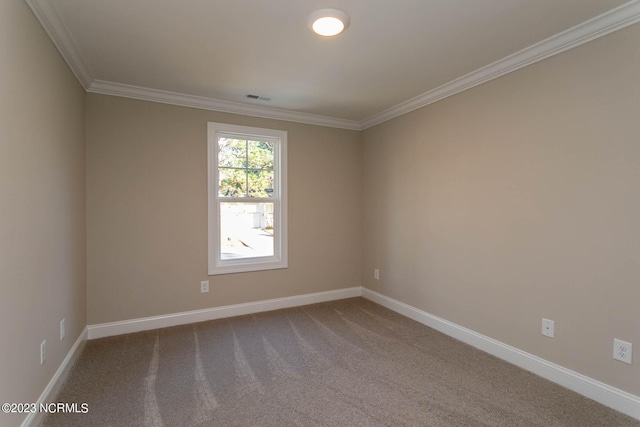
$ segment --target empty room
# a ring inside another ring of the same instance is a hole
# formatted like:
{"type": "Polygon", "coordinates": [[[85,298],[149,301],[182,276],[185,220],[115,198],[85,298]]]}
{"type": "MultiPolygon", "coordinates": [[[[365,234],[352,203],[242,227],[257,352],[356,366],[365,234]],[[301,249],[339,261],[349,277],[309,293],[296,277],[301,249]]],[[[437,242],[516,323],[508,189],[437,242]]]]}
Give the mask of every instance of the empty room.
{"type": "Polygon", "coordinates": [[[0,426],[640,426],[640,361],[633,351],[640,341],[640,0],[334,0],[116,0],[4,0],[0,2],[0,386],[0,426]]]}

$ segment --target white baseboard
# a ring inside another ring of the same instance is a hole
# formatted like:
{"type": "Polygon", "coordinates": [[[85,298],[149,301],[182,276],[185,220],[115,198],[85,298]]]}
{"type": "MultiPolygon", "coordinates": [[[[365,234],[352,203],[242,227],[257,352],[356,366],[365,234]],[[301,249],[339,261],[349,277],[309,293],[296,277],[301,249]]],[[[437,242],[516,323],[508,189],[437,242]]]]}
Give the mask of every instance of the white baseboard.
{"type": "MultiPolygon", "coordinates": [[[[38,404],[45,403],[56,395],[71,366],[79,354],[86,339],[93,339],[160,328],[293,307],[360,296],[372,301],[472,346],[529,371],[636,419],[640,420],[640,397],[636,396],[580,374],[436,316],[366,288],[354,287],[344,289],[212,308],[87,326],[75,343],[38,400],[38,404]]],[[[41,415],[36,413],[27,415],[21,426],[25,427],[34,426],[41,421],[41,415]]]]}
{"type": "Polygon", "coordinates": [[[580,374],[503,343],[411,306],[368,289],[362,288],[363,297],[452,337],[549,380],[609,407],[632,417],[640,420],[640,397],[636,396],[580,374]]]}
{"type": "MultiPolygon", "coordinates": [[[[54,375],[36,402],[38,409],[40,404],[52,402],[58,393],[68,374],[71,367],[81,352],[87,339],[87,328],[85,328],[76,340],[54,375]]],[[[21,427],[29,427],[39,425],[44,415],[39,410],[28,414],[26,418],[22,421],[21,427]]]]}
{"type": "Polygon", "coordinates": [[[178,313],[99,324],[88,326],[88,339],[94,339],[161,328],[200,322],[279,309],[299,306],[354,297],[361,296],[361,287],[354,287],[336,290],[267,300],[212,308],[178,313]]]}

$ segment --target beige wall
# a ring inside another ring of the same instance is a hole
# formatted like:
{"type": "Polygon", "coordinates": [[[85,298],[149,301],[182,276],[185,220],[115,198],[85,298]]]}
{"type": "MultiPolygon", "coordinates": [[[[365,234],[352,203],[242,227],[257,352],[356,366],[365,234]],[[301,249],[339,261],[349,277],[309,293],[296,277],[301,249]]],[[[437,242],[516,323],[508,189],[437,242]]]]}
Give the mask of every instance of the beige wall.
{"type": "Polygon", "coordinates": [[[100,95],[88,94],[86,101],[87,152],[88,298],[89,323],[93,324],[359,286],[361,278],[361,144],[358,132],[234,115],[100,95]],[[215,276],[207,276],[207,121],[213,121],[277,129],[288,131],[289,243],[289,269],[215,276]],[[210,280],[210,294],[199,294],[200,280],[210,280]]]}
{"type": "MultiPolygon", "coordinates": [[[[0,402],[35,402],[86,325],[85,248],[85,199],[83,91],[25,2],[17,0],[0,1],[0,291],[0,402]],[[47,339],[47,359],[41,367],[39,358],[40,342],[47,339]],[[66,318],[66,338],[59,341],[59,321],[66,318]]],[[[25,416],[0,414],[0,425],[19,425],[25,416]]]]}
{"type": "Polygon", "coordinates": [[[632,367],[611,359],[614,336],[640,345],[640,171],[640,24],[633,26],[365,131],[364,136],[364,232],[363,285],[463,326],[629,392],[640,395],[640,357],[632,367]],[[541,317],[555,320],[556,338],[551,340],[540,335],[541,317]],[[374,281],[372,272],[378,266],[382,279],[374,281]]]}
{"type": "MultiPolygon", "coordinates": [[[[374,290],[624,390],[640,396],[640,362],[628,367],[611,359],[613,337],[640,344],[640,225],[640,143],[639,24],[368,130],[363,133],[193,109],[92,94],[85,95],[23,0],[0,1],[0,290],[0,402],[31,402],[37,399],[85,325],[364,285],[374,290]],[[289,269],[207,277],[206,160],[206,125],[209,120],[289,131],[289,269]],[[556,321],[556,339],[540,336],[540,317],[556,321]],[[49,359],[40,367],[39,344],[46,338],[49,359]],[[65,317],[68,337],[58,341],[58,324],[65,317]],[[199,294],[199,281],[210,279],[211,293],[199,294]],[[372,280],[372,268],[381,268],[381,281],[372,280]],[[86,130],[86,194],[85,189],[85,126],[86,130]]],[[[0,425],[18,425],[23,417],[0,415],[0,425]]]]}

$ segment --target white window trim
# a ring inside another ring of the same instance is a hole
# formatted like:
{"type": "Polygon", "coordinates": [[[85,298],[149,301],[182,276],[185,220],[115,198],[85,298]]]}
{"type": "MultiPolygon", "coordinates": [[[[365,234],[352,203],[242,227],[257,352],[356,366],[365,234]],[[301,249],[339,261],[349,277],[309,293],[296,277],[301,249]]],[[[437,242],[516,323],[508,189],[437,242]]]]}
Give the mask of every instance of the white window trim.
{"type": "Polygon", "coordinates": [[[209,122],[208,127],[208,255],[208,274],[213,275],[288,268],[287,198],[287,132],[285,131],[209,122]],[[240,135],[244,137],[267,138],[277,140],[275,152],[274,167],[276,174],[274,186],[276,197],[272,198],[227,198],[218,196],[218,137],[220,133],[240,135]],[[274,256],[265,257],[222,260],[220,256],[220,216],[219,211],[220,203],[227,201],[274,202],[274,256]]]}

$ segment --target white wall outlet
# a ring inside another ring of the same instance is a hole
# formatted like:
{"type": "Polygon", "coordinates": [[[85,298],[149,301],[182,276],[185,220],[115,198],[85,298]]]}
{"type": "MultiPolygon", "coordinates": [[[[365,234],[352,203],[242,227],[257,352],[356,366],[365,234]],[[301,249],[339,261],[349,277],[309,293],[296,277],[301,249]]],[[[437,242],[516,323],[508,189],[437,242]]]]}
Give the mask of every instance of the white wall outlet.
{"type": "Polygon", "coordinates": [[[380,276],[379,273],[379,269],[374,269],[374,278],[375,280],[379,280],[380,276]]]}
{"type": "Polygon", "coordinates": [[[64,340],[62,339],[64,338],[66,333],[65,332],[65,319],[63,318],[60,322],[60,340],[64,340]]]}
{"type": "Polygon", "coordinates": [[[614,359],[632,365],[632,343],[626,342],[618,339],[614,339],[614,343],[613,356],[614,359]]]}
{"type": "Polygon", "coordinates": [[[200,292],[203,293],[208,293],[209,291],[209,281],[201,281],[200,286],[200,292]]]}
{"type": "Polygon", "coordinates": [[[41,365],[43,364],[46,359],[46,340],[45,340],[41,343],[40,350],[40,361],[41,365]]]}
{"type": "Polygon", "coordinates": [[[552,338],[554,338],[554,321],[548,319],[542,318],[542,335],[552,338]]]}

